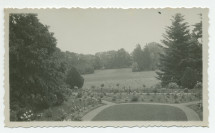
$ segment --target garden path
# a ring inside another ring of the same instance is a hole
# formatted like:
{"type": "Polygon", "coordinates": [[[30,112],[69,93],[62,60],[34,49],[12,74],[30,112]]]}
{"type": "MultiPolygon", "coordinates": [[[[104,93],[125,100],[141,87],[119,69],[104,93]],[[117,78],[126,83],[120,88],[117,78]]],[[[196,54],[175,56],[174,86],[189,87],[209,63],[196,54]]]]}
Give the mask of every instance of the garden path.
{"type": "Polygon", "coordinates": [[[110,102],[106,101],[102,101],[102,103],[106,104],[105,105],[97,108],[91,111],[84,116],[82,118],[83,121],[90,121],[99,113],[105,109],[111,106],[115,105],[115,103],[110,102]]]}
{"type": "MultiPolygon", "coordinates": [[[[159,103],[144,103],[140,102],[132,103],[120,103],[123,104],[147,104],[162,105],[167,105],[175,107],[180,109],[186,114],[188,121],[200,121],[200,119],[197,113],[191,109],[187,107],[186,106],[188,105],[200,103],[200,101],[196,101],[196,102],[183,103],[179,104],[175,104],[159,103]]],[[[83,121],[90,121],[99,113],[105,109],[111,106],[116,105],[116,103],[114,103],[106,101],[103,100],[102,102],[107,105],[105,105],[95,109],[88,113],[84,116],[82,118],[83,121]]]]}

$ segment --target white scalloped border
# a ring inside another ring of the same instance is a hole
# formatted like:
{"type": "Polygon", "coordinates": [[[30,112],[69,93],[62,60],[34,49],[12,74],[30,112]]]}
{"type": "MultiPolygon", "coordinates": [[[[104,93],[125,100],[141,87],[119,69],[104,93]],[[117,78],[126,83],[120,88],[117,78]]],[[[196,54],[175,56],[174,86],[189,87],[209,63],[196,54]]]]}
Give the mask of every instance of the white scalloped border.
{"type": "Polygon", "coordinates": [[[208,120],[209,114],[208,105],[209,105],[208,101],[209,97],[208,84],[208,61],[209,57],[208,52],[209,48],[208,43],[209,45],[209,35],[208,31],[209,27],[209,18],[208,16],[209,12],[209,8],[205,7],[176,7],[142,8],[116,8],[118,7],[110,8],[112,7],[99,8],[95,7],[83,8],[76,7],[68,8],[57,7],[57,8],[53,7],[41,8],[11,8],[9,7],[4,9],[4,45],[5,49],[4,62],[4,71],[5,69],[4,75],[5,79],[4,80],[5,95],[4,96],[4,103],[5,107],[4,112],[5,119],[4,124],[5,122],[5,127],[11,127],[15,128],[20,127],[29,127],[27,128],[34,127],[65,127],[69,126],[74,127],[121,127],[119,128],[126,127],[208,127],[209,123],[208,120]],[[37,10],[56,10],[83,9],[85,10],[90,9],[95,9],[99,10],[100,9],[127,10],[136,10],[159,9],[200,9],[204,10],[203,21],[203,36],[207,36],[203,38],[203,88],[207,88],[203,90],[203,105],[207,107],[203,107],[203,117],[204,115],[203,121],[190,121],[182,122],[174,121],[169,122],[153,121],[130,121],[126,122],[124,121],[96,122],[87,122],[83,121],[79,122],[44,122],[10,122],[9,119],[9,76],[9,62],[8,64],[9,59],[8,50],[9,50],[8,45],[8,19],[7,15],[12,11],[17,10],[23,10],[24,12],[28,11],[37,10]]]}

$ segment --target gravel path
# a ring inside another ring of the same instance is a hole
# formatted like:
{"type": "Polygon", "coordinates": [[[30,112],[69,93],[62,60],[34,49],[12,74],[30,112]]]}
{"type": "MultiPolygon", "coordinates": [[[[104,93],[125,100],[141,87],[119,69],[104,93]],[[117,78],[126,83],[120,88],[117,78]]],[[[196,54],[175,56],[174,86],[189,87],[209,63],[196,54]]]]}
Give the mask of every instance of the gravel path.
{"type": "MultiPolygon", "coordinates": [[[[185,112],[185,113],[187,117],[188,121],[200,121],[200,119],[197,113],[191,109],[187,107],[186,106],[188,105],[200,103],[201,102],[193,102],[185,103],[177,104],[173,104],[157,103],[147,103],[137,102],[135,103],[131,103],[134,104],[147,104],[162,105],[167,105],[175,107],[180,109],[185,112]]],[[[114,105],[116,105],[116,103],[114,103],[106,101],[102,101],[102,102],[107,105],[105,105],[95,109],[88,113],[84,116],[82,118],[83,121],[90,121],[99,113],[105,109],[114,105]]],[[[120,103],[123,104],[132,104],[130,103],[120,103]]]]}
{"type": "Polygon", "coordinates": [[[115,103],[110,102],[106,101],[102,101],[102,103],[106,104],[106,105],[99,107],[91,111],[84,116],[82,118],[83,121],[90,121],[99,113],[103,110],[111,106],[115,105],[115,103]]]}

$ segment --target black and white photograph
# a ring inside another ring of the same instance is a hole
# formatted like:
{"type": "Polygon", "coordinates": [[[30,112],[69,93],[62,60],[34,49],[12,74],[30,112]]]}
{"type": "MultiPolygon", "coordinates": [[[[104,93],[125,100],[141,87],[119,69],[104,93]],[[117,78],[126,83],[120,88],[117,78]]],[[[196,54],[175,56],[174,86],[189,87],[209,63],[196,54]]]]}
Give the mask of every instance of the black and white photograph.
{"type": "Polygon", "coordinates": [[[13,122],[19,125],[35,123],[39,124],[43,122],[53,122],[58,123],[62,122],[70,125],[85,124],[102,125],[107,126],[115,124],[116,126],[122,122],[129,122],[130,125],[143,122],[147,125],[151,123],[170,126],[175,125],[189,126],[189,122],[195,125],[207,126],[208,120],[207,60],[208,26],[208,10],[205,8],[177,8],[122,9],[106,8],[102,9],[90,8],[84,9],[80,8],[62,9],[11,9],[5,9],[5,24],[6,70],[6,93],[5,98],[6,104],[6,124],[12,126],[13,122]]]}

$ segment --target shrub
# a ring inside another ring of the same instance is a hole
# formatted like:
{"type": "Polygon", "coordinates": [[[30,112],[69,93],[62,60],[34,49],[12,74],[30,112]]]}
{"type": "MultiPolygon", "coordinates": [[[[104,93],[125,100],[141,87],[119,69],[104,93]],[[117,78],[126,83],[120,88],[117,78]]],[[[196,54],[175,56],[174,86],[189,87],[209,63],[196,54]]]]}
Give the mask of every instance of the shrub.
{"type": "Polygon", "coordinates": [[[197,82],[195,86],[194,85],[194,89],[200,89],[198,90],[202,89],[202,82],[197,82]]]}
{"type": "Polygon", "coordinates": [[[31,109],[21,108],[20,108],[16,111],[10,110],[10,120],[13,121],[31,121],[35,119],[35,115],[31,109]]]}
{"type": "Polygon", "coordinates": [[[77,97],[77,98],[81,98],[82,96],[82,92],[78,92],[77,97]]]}
{"type": "Polygon", "coordinates": [[[60,105],[66,100],[65,96],[61,93],[57,92],[59,93],[56,93],[56,97],[57,99],[54,105],[60,105]]]}
{"type": "Polygon", "coordinates": [[[168,99],[170,97],[170,93],[168,93],[166,95],[168,99]]]}
{"type": "Polygon", "coordinates": [[[197,82],[197,83],[194,88],[195,88],[197,98],[199,98],[199,101],[202,97],[202,83],[201,82],[197,82]]]}
{"type": "Polygon", "coordinates": [[[98,102],[101,103],[102,103],[102,99],[100,98],[98,98],[98,102]]]}
{"type": "Polygon", "coordinates": [[[138,100],[138,96],[134,95],[133,97],[132,95],[131,101],[133,102],[137,102],[138,100]]]}
{"type": "Polygon", "coordinates": [[[93,84],[91,87],[91,89],[95,89],[96,88],[93,84]]]}
{"type": "Polygon", "coordinates": [[[100,86],[103,88],[104,87],[104,83],[103,82],[100,86]]]}
{"type": "Polygon", "coordinates": [[[155,94],[159,91],[155,88],[153,90],[154,95],[155,94]]]}
{"type": "Polygon", "coordinates": [[[162,87],[161,83],[157,83],[155,86],[156,89],[161,89],[162,87]]]}
{"type": "Polygon", "coordinates": [[[172,82],[170,82],[167,87],[169,89],[178,89],[180,87],[176,84],[178,83],[172,82]]]}
{"type": "Polygon", "coordinates": [[[179,101],[177,100],[175,100],[175,103],[179,103],[179,101]]]}
{"type": "Polygon", "coordinates": [[[136,72],[140,71],[139,67],[137,62],[134,62],[132,65],[132,72],[136,72]]]}
{"type": "Polygon", "coordinates": [[[82,87],[84,83],[84,79],[76,69],[77,68],[72,67],[68,72],[67,74],[66,81],[67,84],[71,86],[69,87],[73,89],[76,85],[78,88],[82,88],[82,87]]]}
{"type": "Polygon", "coordinates": [[[175,93],[174,98],[175,99],[179,98],[178,97],[175,93]]]}
{"type": "Polygon", "coordinates": [[[116,85],[118,88],[120,84],[118,83],[116,85]]]}
{"type": "Polygon", "coordinates": [[[187,89],[189,88],[185,88],[184,91],[184,93],[188,93],[189,90],[187,89]]]}
{"type": "Polygon", "coordinates": [[[116,96],[113,96],[112,99],[112,101],[116,101],[116,96]]]}
{"type": "Polygon", "coordinates": [[[44,117],[48,117],[48,118],[52,117],[52,110],[51,109],[47,109],[46,111],[45,109],[44,116],[44,117]]]}
{"type": "Polygon", "coordinates": [[[182,86],[190,89],[194,87],[196,82],[197,82],[197,78],[198,76],[196,71],[189,67],[188,66],[185,70],[181,79],[181,82],[182,86]]]}
{"type": "Polygon", "coordinates": [[[10,121],[18,121],[18,119],[17,112],[12,110],[10,112],[10,121]]]}
{"type": "Polygon", "coordinates": [[[75,121],[81,121],[81,117],[79,115],[75,115],[73,119],[75,121]]]}

